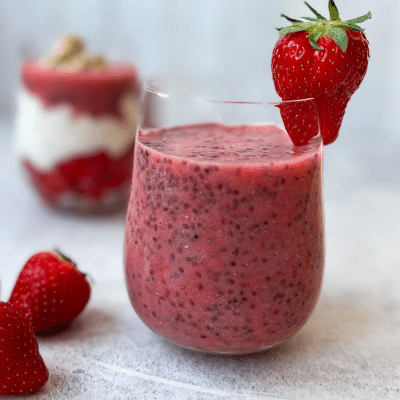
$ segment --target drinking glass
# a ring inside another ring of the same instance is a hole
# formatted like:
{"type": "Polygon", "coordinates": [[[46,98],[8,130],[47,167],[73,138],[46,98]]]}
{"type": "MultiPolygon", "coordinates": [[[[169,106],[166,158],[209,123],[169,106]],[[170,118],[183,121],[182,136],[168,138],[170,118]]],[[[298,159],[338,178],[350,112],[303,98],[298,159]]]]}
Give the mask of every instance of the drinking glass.
{"type": "Polygon", "coordinates": [[[176,86],[148,83],[145,88],[146,117],[139,127],[136,138],[132,185],[126,220],[124,248],[124,264],[126,283],[132,305],[137,314],[148,327],[169,341],[185,348],[209,353],[228,354],[242,354],[262,351],[285,341],[297,333],[311,315],[320,293],[324,266],[324,228],[322,182],[322,144],[314,100],[310,99],[294,103],[247,102],[211,100],[202,94],[190,93],[176,86]],[[303,120],[315,121],[310,127],[316,135],[304,146],[293,145],[284,127],[280,114],[294,105],[305,111],[303,120]]]}

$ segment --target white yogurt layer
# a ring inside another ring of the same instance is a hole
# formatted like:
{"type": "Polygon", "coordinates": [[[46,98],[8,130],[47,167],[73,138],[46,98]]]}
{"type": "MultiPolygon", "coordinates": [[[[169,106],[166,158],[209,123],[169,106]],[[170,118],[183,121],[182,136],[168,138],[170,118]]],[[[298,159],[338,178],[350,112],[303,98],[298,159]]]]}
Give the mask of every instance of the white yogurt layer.
{"type": "Polygon", "coordinates": [[[18,109],[15,122],[16,148],[19,157],[28,159],[38,168],[43,170],[50,169],[60,161],[70,157],[103,151],[116,158],[122,155],[134,141],[136,126],[139,115],[139,108],[138,99],[131,94],[124,96],[121,100],[119,106],[124,119],[107,116],[94,117],[88,114],[75,117],[73,113],[73,108],[69,105],[63,104],[46,109],[39,98],[22,89],[18,94],[18,109]]]}

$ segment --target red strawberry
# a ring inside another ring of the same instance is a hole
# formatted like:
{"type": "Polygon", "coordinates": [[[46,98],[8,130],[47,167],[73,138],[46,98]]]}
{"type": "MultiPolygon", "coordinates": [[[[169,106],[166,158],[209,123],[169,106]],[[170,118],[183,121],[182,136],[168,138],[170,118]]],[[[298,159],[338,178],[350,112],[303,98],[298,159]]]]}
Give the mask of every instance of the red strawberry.
{"type": "Polygon", "coordinates": [[[38,344],[30,321],[19,313],[8,303],[0,302],[0,395],[23,395],[31,393],[44,386],[49,377],[49,373],[39,352],[38,344]]]}
{"type": "Polygon", "coordinates": [[[280,110],[283,122],[287,131],[293,142],[297,146],[305,144],[313,137],[317,135],[319,131],[318,129],[319,125],[317,107],[315,102],[312,98],[307,100],[300,100],[281,102],[277,106],[280,110]]]}
{"type": "MultiPolygon", "coordinates": [[[[332,143],[337,137],[348,101],[360,85],[366,73],[369,57],[369,43],[362,29],[357,24],[365,21],[371,17],[371,13],[348,21],[341,21],[334,0],[329,0],[330,21],[317,12],[306,2],[305,3],[311,10],[317,18],[304,18],[306,22],[289,18],[282,14],[287,19],[292,22],[291,26],[279,29],[280,36],[274,48],[272,58],[272,71],[275,88],[279,96],[284,100],[293,100],[314,98],[317,105],[321,132],[324,144],[332,143]]],[[[297,132],[293,131],[288,132],[292,138],[305,136],[309,139],[309,134],[305,132],[297,132]]],[[[288,118],[281,112],[284,121],[288,118]]],[[[298,115],[302,118],[300,113],[292,113],[298,115]]]]}
{"type": "Polygon", "coordinates": [[[27,262],[21,271],[11,295],[9,302],[13,307],[30,320],[36,333],[49,329],[56,330],[63,327],[77,317],[85,307],[90,297],[91,289],[85,275],[80,272],[72,261],[59,253],[41,252],[32,256],[27,262]]]}

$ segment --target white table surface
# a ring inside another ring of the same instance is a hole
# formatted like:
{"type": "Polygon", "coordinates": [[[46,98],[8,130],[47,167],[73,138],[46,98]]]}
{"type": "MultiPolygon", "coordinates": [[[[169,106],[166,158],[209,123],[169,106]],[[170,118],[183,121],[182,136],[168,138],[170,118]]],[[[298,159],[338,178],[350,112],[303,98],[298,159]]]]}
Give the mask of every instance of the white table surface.
{"type": "Polygon", "coordinates": [[[327,256],[323,290],[315,312],[300,333],[286,343],[262,354],[239,357],[220,357],[203,355],[180,349],[167,343],[148,330],[136,316],[129,302],[123,281],[122,254],[124,214],[103,218],[72,218],[52,213],[41,204],[23,181],[12,151],[11,124],[2,122],[0,126],[0,256],[1,300],[6,301],[19,272],[25,262],[33,253],[58,247],[77,262],[81,269],[93,278],[93,295],[86,309],[69,329],[53,337],[39,338],[40,351],[50,372],[50,379],[45,388],[27,399],[113,399],[168,400],[337,399],[400,399],[400,161],[400,143],[388,143],[376,140],[372,132],[366,136],[371,142],[369,146],[351,147],[345,136],[325,149],[325,207],[327,256]]]}

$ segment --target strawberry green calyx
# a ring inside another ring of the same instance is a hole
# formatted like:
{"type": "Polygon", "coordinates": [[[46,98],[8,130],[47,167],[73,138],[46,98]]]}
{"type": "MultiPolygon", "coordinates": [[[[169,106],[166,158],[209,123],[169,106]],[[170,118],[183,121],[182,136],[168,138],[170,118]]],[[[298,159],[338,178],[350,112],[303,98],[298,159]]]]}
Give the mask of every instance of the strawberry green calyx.
{"type": "Polygon", "coordinates": [[[61,260],[67,263],[72,264],[75,268],[77,265],[77,264],[64,254],[58,249],[55,249],[54,252],[61,260]]]}
{"type": "Polygon", "coordinates": [[[312,11],[315,17],[301,17],[306,21],[303,21],[291,18],[282,13],[281,16],[287,19],[293,25],[277,29],[280,36],[295,32],[308,31],[309,33],[309,42],[312,47],[317,50],[322,50],[322,47],[317,44],[318,40],[325,34],[331,37],[340,49],[344,52],[346,52],[348,44],[348,38],[346,30],[365,32],[358,24],[372,18],[371,11],[360,17],[345,21],[342,21],[339,15],[338,9],[333,0],[329,0],[328,8],[329,8],[330,19],[325,18],[306,2],[307,7],[312,11]]]}

